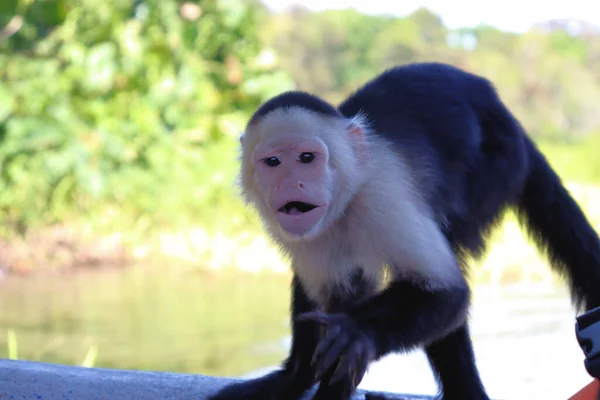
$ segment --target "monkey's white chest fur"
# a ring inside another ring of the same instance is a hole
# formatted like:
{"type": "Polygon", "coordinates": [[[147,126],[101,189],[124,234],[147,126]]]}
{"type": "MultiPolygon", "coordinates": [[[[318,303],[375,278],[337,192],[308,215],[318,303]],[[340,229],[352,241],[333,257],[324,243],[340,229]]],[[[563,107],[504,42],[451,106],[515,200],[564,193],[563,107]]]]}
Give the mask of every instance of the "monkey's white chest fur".
{"type": "Polygon", "coordinates": [[[353,278],[361,269],[363,282],[372,291],[379,286],[382,281],[385,260],[382,256],[382,252],[370,245],[371,241],[364,238],[358,233],[335,231],[342,228],[336,227],[317,240],[306,243],[298,243],[290,247],[292,258],[292,267],[302,283],[309,297],[321,306],[325,307],[332,292],[345,292],[349,294],[353,292],[353,278]]]}

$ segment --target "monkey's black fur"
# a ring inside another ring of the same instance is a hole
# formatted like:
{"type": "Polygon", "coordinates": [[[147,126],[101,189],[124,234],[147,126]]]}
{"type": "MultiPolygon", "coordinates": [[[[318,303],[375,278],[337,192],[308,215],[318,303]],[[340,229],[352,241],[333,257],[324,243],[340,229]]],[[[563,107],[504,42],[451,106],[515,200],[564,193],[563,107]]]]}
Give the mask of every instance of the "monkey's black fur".
{"type": "Polygon", "coordinates": [[[431,171],[424,187],[431,204],[443,220],[442,229],[457,251],[478,256],[485,250],[484,237],[507,206],[514,206],[523,224],[541,248],[547,252],[553,268],[567,278],[576,307],[586,310],[600,305],[600,244],[597,234],[549,164],[498,96],[490,81],[448,65],[436,63],[423,63],[398,67],[385,72],[352,95],[338,107],[347,118],[361,112],[366,116],[375,132],[395,142],[404,156],[412,157],[411,163],[416,169],[427,168],[431,171]]]}
{"type": "Polygon", "coordinates": [[[302,107],[302,108],[325,116],[334,117],[342,117],[340,111],[330,104],[316,96],[302,92],[288,91],[274,97],[267,101],[259,107],[253,115],[248,123],[250,125],[260,120],[269,113],[277,109],[287,108],[291,106],[302,107]]]}
{"type": "MultiPolygon", "coordinates": [[[[567,279],[577,309],[587,310],[600,306],[600,242],[596,233],[544,157],[526,135],[520,124],[498,97],[491,83],[483,78],[444,64],[424,63],[399,67],[386,71],[353,94],[337,108],[347,118],[362,112],[374,133],[395,143],[400,154],[407,159],[414,175],[465,272],[467,254],[478,258],[485,250],[485,237],[506,208],[512,206],[535,241],[548,255],[552,267],[567,279]]],[[[331,304],[322,320],[337,318],[333,326],[346,328],[336,334],[339,341],[360,331],[364,336],[359,350],[349,352],[338,365],[351,366],[350,372],[362,374],[361,358],[365,351],[374,351],[378,357],[390,352],[413,348],[420,340],[441,332],[469,302],[469,288],[429,292],[418,282],[392,282],[383,293],[360,305],[331,293],[336,305],[331,304]],[[348,321],[362,325],[356,332],[348,321]]],[[[315,311],[316,307],[308,298],[298,279],[294,277],[292,303],[292,350],[282,369],[260,379],[231,386],[212,399],[295,399],[315,382],[315,370],[310,360],[323,337],[314,323],[296,321],[301,314],[315,311]]],[[[467,321],[425,346],[426,353],[446,400],[488,400],[477,370],[467,321]]],[[[271,100],[257,112],[252,121],[258,120],[269,112],[278,108],[296,105],[334,117],[338,112],[316,97],[299,92],[289,92],[271,100]]],[[[315,399],[347,399],[353,390],[353,375],[348,373],[339,381],[330,385],[336,363],[324,375],[315,399]]],[[[316,366],[329,364],[326,355],[317,360],[316,366]]]]}

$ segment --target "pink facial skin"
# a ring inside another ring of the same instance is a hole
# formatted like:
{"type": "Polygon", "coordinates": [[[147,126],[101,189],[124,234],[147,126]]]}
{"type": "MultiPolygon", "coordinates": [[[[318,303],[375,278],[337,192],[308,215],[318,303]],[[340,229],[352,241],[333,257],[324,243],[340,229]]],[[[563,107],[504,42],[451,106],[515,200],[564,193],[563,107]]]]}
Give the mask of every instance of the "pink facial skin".
{"type": "Polygon", "coordinates": [[[329,157],[328,149],[319,138],[302,138],[286,137],[281,139],[261,144],[255,150],[253,156],[257,184],[267,196],[267,201],[277,220],[282,230],[292,236],[306,236],[322,220],[326,213],[330,197],[330,182],[331,172],[328,165],[329,157]]]}

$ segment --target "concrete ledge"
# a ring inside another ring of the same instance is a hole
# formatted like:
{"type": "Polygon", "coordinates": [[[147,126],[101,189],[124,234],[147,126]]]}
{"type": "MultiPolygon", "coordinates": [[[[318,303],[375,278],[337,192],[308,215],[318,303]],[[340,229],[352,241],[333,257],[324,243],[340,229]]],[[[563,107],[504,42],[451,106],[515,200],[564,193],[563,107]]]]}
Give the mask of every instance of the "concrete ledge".
{"type": "MultiPolygon", "coordinates": [[[[27,361],[0,360],[0,399],[73,400],[182,400],[190,399],[202,400],[234,380],[229,378],[221,378],[190,374],[184,374],[78,367],[27,361]]],[[[432,397],[390,394],[390,399],[405,400],[426,400],[432,397]]],[[[364,392],[359,391],[353,399],[360,400],[364,399],[364,392]]],[[[305,399],[311,399],[309,394],[305,399]]]]}

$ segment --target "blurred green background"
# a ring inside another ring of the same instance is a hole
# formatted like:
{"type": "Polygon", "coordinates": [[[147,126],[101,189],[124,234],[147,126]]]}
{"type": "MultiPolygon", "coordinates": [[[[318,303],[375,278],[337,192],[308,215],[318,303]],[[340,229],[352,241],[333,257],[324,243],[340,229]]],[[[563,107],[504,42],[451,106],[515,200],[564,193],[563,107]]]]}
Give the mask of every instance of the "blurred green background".
{"type": "MultiPolygon", "coordinates": [[[[600,114],[600,31],[592,29],[573,34],[566,25],[539,25],[522,34],[504,32],[490,26],[449,29],[437,15],[423,8],[405,17],[367,15],[351,9],[312,12],[300,7],[274,14],[256,0],[2,0],[0,10],[0,356],[76,365],[228,375],[237,375],[278,363],[285,355],[290,274],[287,265],[263,235],[255,214],[243,207],[235,187],[239,134],[252,111],[270,96],[291,88],[309,90],[335,103],[388,66],[417,61],[444,61],[491,78],[506,102],[548,156],[596,227],[600,227],[600,114]]],[[[473,286],[498,288],[546,283],[561,290],[560,280],[551,274],[510,216],[496,233],[488,256],[474,268],[473,286]]]]}

